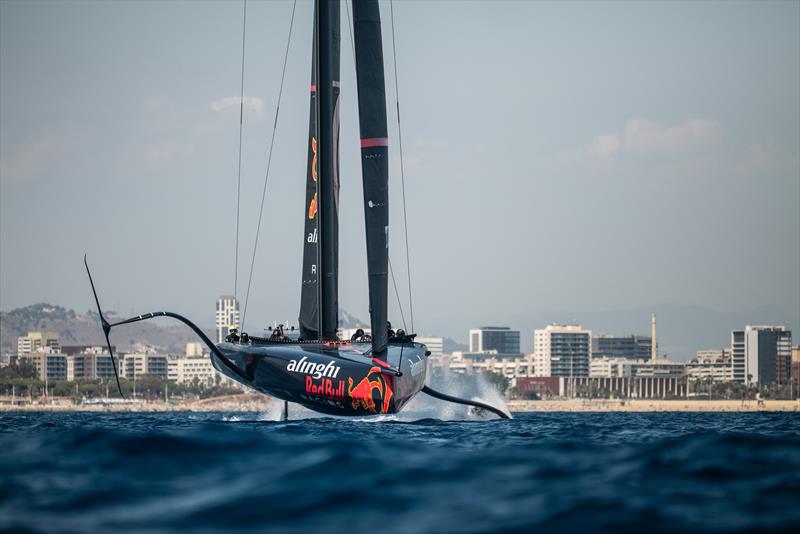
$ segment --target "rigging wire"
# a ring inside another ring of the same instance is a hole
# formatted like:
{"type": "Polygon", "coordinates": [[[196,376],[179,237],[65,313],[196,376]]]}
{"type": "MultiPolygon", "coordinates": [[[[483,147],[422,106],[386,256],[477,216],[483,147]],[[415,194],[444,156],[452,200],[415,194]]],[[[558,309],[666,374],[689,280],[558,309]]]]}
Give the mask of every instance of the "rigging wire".
{"type": "Polygon", "coordinates": [[[408,239],[407,213],[406,206],[406,194],[404,174],[403,151],[399,101],[399,87],[396,54],[395,30],[393,6],[393,1],[390,0],[391,25],[392,33],[392,40],[393,62],[395,78],[395,88],[399,146],[403,207],[403,213],[404,231],[406,254],[410,319],[412,333],[414,330],[414,325],[413,306],[409,248],[408,239]]]}
{"type": "MultiPolygon", "coordinates": [[[[402,303],[396,282],[390,257],[387,256],[390,273],[392,280],[396,298],[401,317],[403,324],[403,329],[408,332],[407,324],[404,315],[402,303]]],[[[345,2],[350,40],[353,54],[353,58],[354,72],[356,69],[356,60],[354,38],[353,29],[350,12],[350,4],[346,0],[345,2]]],[[[357,72],[355,72],[356,76],[357,79],[357,72]]],[[[356,83],[356,90],[358,89],[356,83]]]]}
{"type": "Polygon", "coordinates": [[[260,232],[265,198],[270,170],[274,144],[284,84],[289,51],[297,2],[297,0],[294,0],[292,10],[285,52],[281,78],[273,126],[271,134],[266,170],[260,205],[257,227],[250,268],[244,307],[242,317],[242,327],[243,327],[248,305],[254,267],[260,232]]]}
{"type": "Polygon", "coordinates": [[[245,57],[247,0],[244,0],[243,5],[242,45],[241,72],[240,99],[240,118],[239,127],[238,150],[237,194],[236,211],[235,261],[234,286],[234,305],[236,305],[238,289],[238,269],[239,247],[240,204],[241,180],[242,146],[243,122],[244,76],[245,78],[245,57]]]}
{"type": "Polygon", "coordinates": [[[389,258],[389,265],[390,273],[392,280],[396,297],[398,302],[398,306],[403,324],[404,330],[408,332],[404,314],[403,311],[402,305],[399,294],[398,288],[396,283],[391,261],[389,258]]]}

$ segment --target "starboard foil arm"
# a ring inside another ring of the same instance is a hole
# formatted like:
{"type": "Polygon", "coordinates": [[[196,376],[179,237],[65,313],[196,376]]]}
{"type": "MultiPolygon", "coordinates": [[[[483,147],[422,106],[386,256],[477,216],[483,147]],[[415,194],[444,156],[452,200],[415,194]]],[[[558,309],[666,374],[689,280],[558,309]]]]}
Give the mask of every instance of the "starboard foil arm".
{"type": "Polygon", "coordinates": [[[423,392],[435,398],[446,401],[475,407],[487,410],[495,414],[504,419],[511,419],[508,415],[499,409],[487,404],[478,401],[474,401],[463,399],[442,393],[432,389],[426,385],[420,390],[423,392]]]}
{"type": "Polygon", "coordinates": [[[159,317],[169,317],[182,322],[195,332],[195,333],[218,359],[220,363],[242,378],[249,381],[249,377],[224,355],[205,334],[198,326],[184,316],[172,312],[164,311],[151,312],[126,319],[113,323],[109,323],[103,315],[96,289],[93,282],[86,255],[85,254],[84,259],[85,265],[90,282],[100,318],[104,334],[111,359],[120,395],[124,398],[119,379],[119,375],[109,337],[110,331],[114,327],[159,317]]]}

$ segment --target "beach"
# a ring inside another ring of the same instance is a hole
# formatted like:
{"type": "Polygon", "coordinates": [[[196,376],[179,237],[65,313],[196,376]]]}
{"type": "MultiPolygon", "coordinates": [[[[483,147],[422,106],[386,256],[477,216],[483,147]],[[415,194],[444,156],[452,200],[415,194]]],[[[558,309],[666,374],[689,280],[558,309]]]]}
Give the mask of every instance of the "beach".
{"type": "MultiPolygon", "coordinates": [[[[594,412],[800,412],[800,400],[689,400],[685,399],[663,400],[554,399],[550,400],[511,400],[507,402],[508,410],[513,413],[594,412]]],[[[168,403],[161,400],[120,401],[114,398],[107,402],[75,403],[70,398],[52,398],[46,402],[12,403],[10,398],[0,398],[0,412],[19,411],[42,411],[67,412],[71,411],[106,412],[264,412],[279,400],[267,396],[254,394],[244,394],[196,400],[172,400],[168,403]]]]}

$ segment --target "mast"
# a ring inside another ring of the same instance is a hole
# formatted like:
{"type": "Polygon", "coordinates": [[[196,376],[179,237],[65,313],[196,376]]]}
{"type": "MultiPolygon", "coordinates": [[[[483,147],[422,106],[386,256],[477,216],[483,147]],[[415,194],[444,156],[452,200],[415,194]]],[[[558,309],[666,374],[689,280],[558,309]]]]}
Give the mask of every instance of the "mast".
{"type": "Polygon", "coordinates": [[[318,126],[318,198],[317,209],[319,241],[318,248],[319,282],[319,340],[336,339],[338,324],[338,218],[339,196],[339,160],[338,155],[339,129],[340,35],[340,4],[338,0],[317,0],[318,19],[317,32],[318,81],[317,86],[318,126]]]}
{"type": "Polygon", "coordinates": [[[388,139],[383,55],[379,4],[377,0],[352,0],[353,16],[361,144],[362,172],[368,267],[369,296],[373,354],[379,354],[386,350],[388,339],[387,317],[388,281],[388,139]]]}
{"type": "Polygon", "coordinates": [[[318,339],[320,330],[319,321],[319,304],[320,300],[318,278],[319,253],[318,244],[319,240],[318,211],[318,113],[317,90],[318,68],[318,7],[315,3],[313,29],[312,66],[310,92],[309,130],[307,152],[306,192],[303,213],[304,219],[302,279],[301,290],[301,301],[299,317],[300,338],[308,340],[318,339]]]}

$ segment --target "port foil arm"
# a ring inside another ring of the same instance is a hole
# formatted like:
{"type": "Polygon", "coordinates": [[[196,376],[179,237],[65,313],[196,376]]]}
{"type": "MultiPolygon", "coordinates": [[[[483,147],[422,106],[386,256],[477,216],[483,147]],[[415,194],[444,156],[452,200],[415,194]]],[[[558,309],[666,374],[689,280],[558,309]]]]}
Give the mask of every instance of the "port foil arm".
{"type": "Polygon", "coordinates": [[[114,327],[159,317],[169,317],[177,320],[188,326],[201,340],[219,360],[221,364],[228,368],[231,372],[244,379],[249,381],[247,375],[225,356],[197,325],[185,317],[176,313],[164,311],[152,312],[136,316],[114,323],[109,323],[103,316],[98,297],[89,268],[86,256],[85,254],[84,261],[100,317],[104,334],[114,370],[120,395],[123,396],[119,380],[119,376],[110,342],[109,335],[110,331],[114,327]]]}
{"type": "Polygon", "coordinates": [[[435,398],[449,402],[472,406],[490,411],[495,414],[504,419],[510,419],[509,415],[499,409],[487,404],[478,401],[474,401],[463,399],[442,393],[432,389],[426,385],[422,389],[421,391],[435,398]]]}

